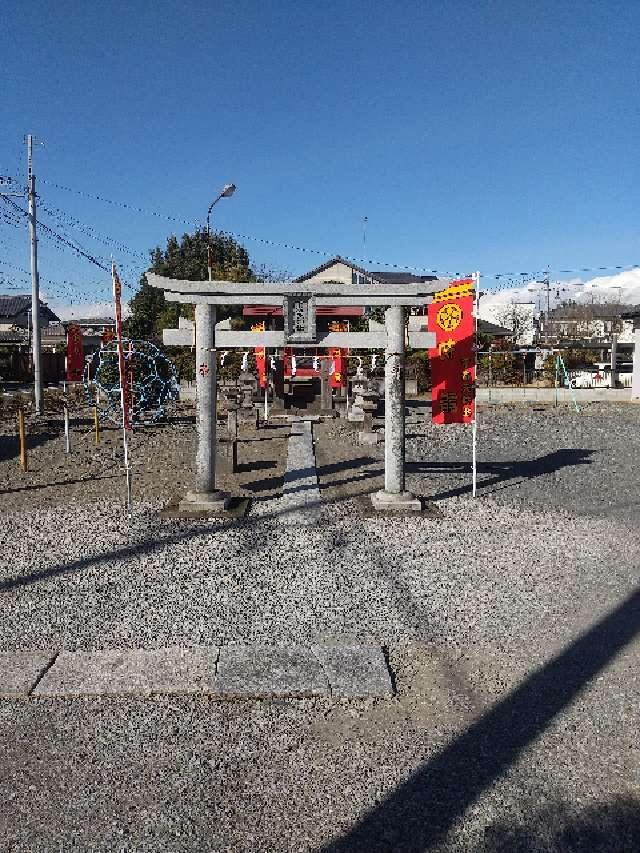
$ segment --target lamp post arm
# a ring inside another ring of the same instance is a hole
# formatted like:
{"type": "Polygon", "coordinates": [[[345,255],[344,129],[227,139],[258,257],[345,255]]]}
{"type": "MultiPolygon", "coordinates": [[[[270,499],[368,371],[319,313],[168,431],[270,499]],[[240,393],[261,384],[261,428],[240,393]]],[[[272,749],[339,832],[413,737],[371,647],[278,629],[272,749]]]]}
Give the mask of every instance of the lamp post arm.
{"type": "Polygon", "coordinates": [[[210,227],[210,219],[213,208],[218,201],[223,197],[227,197],[233,194],[236,188],[234,184],[226,184],[224,188],[209,206],[207,214],[207,258],[208,280],[212,282],[212,265],[211,250],[210,227]]]}

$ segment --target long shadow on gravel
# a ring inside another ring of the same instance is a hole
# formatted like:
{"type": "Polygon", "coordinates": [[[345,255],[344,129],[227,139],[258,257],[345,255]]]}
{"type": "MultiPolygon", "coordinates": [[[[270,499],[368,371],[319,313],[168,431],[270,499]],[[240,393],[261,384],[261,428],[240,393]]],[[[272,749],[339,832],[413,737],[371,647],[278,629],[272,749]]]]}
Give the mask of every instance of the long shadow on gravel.
{"type": "MultiPolygon", "coordinates": [[[[246,519],[241,522],[234,520],[210,523],[183,532],[160,538],[153,537],[132,545],[73,561],[24,576],[17,576],[0,580],[0,592],[6,591],[53,577],[80,571],[91,566],[150,553],[163,547],[178,544],[194,536],[206,533],[214,534],[227,527],[239,524],[247,526],[259,523],[261,518],[275,518],[287,512],[287,507],[260,517],[246,519]]],[[[564,460],[563,464],[578,464],[575,455],[573,463],[567,461],[573,453],[580,456],[580,462],[586,462],[584,458],[592,452],[576,450],[555,452],[532,462],[505,463],[502,467],[506,466],[512,470],[517,466],[534,467],[541,464],[531,476],[535,476],[557,470],[559,457],[564,460]]],[[[259,492],[271,488],[272,477],[244,484],[243,488],[253,492],[259,492]]],[[[349,461],[346,465],[336,464],[336,469],[357,468],[372,462],[379,462],[369,456],[349,461]]],[[[430,499],[439,499],[468,492],[470,487],[466,486],[430,497],[430,499]]],[[[438,470],[432,463],[413,463],[413,470],[434,470],[438,470]]],[[[358,478],[358,482],[380,475],[378,471],[371,471],[358,478]]],[[[335,503],[355,497],[359,492],[334,498],[330,502],[335,503]]],[[[334,465],[328,465],[316,470],[326,474],[329,469],[333,470],[334,465]]],[[[502,474],[495,478],[495,482],[500,482],[505,478],[502,474]]],[[[306,507],[312,507],[316,502],[311,500],[306,507]]],[[[340,482],[345,483],[357,478],[349,478],[340,482]]],[[[361,493],[367,493],[366,487],[361,493]]],[[[318,504],[324,503],[321,499],[318,504]]]]}
{"type": "MultiPolygon", "coordinates": [[[[500,490],[492,487],[504,484],[503,488],[513,485],[513,481],[531,479],[554,473],[563,468],[592,464],[589,458],[595,451],[587,449],[562,449],[532,460],[521,460],[478,464],[478,474],[492,474],[488,479],[478,480],[478,489],[484,494],[490,494],[500,490]]],[[[408,473],[460,473],[471,474],[471,465],[467,463],[414,462],[405,464],[408,473]]],[[[469,493],[473,490],[470,482],[465,484],[430,496],[434,501],[469,493]]]]}
{"type": "Polygon", "coordinates": [[[40,490],[48,488],[56,488],[69,485],[75,485],[83,483],[109,479],[114,479],[118,477],[118,474],[108,474],[104,475],[79,477],[81,478],[49,482],[38,484],[30,484],[16,488],[4,489],[0,489],[0,494],[9,494],[29,491],[40,490]]]}
{"type": "Polygon", "coordinates": [[[477,848],[475,853],[577,853],[623,853],[640,850],[640,801],[631,797],[617,797],[609,801],[589,806],[583,809],[573,803],[555,802],[533,813],[524,816],[521,823],[496,822],[487,827],[484,840],[477,848]]]}
{"type": "Polygon", "coordinates": [[[347,469],[359,468],[371,464],[380,464],[380,460],[370,456],[364,456],[355,458],[350,460],[346,460],[319,466],[316,467],[318,478],[326,476],[329,474],[342,472],[347,469]]]}
{"type": "MultiPolygon", "coordinates": [[[[523,751],[543,733],[557,715],[573,701],[583,689],[640,631],[640,591],[635,591],[621,604],[529,677],[425,764],[340,838],[322,848],[322,853],[348,853],[382,851],[409,853],[429,850],[439,843],[455,822],[520,756],[523,751]]],[[[593,848],[575,846],[539,848],[513,845],[509,847],[489,846],[487,850],[538,850],[577,851],[597,849],[637,851],[637,846],[593,848]]],[[[638,808],[630,815],[637,835],[638,808]]]]}

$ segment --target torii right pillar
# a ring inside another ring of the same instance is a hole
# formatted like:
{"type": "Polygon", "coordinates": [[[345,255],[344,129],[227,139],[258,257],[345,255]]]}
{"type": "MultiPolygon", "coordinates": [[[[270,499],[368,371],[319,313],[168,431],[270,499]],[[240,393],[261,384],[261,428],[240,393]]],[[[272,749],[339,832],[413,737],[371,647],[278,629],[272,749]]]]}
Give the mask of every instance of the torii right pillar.
{"type": "Polygon", "coordinates": [[[418,511],[422,509],[421,501],[405,488],[405,386],[404,382],[405,342],[405,309],[400,306],[393,306],[386,309],[385,320],[387,343],[385,357],[385,488],[371,495],[374,508],[381,511],[403,510],[418,511]]]}

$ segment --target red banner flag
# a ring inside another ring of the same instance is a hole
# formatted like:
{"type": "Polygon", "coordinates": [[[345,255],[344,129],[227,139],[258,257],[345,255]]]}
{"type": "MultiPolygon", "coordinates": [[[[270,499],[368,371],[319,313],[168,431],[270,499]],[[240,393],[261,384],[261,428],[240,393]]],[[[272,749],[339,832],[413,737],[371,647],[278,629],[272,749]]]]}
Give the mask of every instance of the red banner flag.
{"type": "Polygon", "coordinates": [[[75,324],[69,324],[67,328],[66,382],[77,382],[82,381],[84,373],[84,357],[83,336],[81,328],[75,324]]]}
{"type": "MultiPolygon", "coordinates": [[[[254,351],[260,387],[265,390],[268,386],[266,366],[266,351],[264,347],[255,347],[254,351]]],[[[265,322],[261,322],[251,325],[251,330],[258,332],[267,330],[265,322]]]]}
{"type": "Polygon", "coordinates": [[[330,384],[332,388],[341,388],[346,387],[348,376],[348,357],[349,349],[344,349],[337,348],[333,349],[329,349],[329,357],[333,365],[333,372],[331,376],[330,384]]]}
{"type": "Polygon", "coordinates": [[[474,295],[472,278],[452,282],[447,289],[434,294],[432,303],[428,307],[428,326],[436,335],[436,346],[430,350],[432,385],[432,421],[437,424],[470,423],[475,419],[475,382],[476,374],[473,307],[474,295]]]}
{"type": "MultiPolygon", "coordinates": [[[[348,363],[349,349],[337,349],[329,349],[329,357],[333,363],[333,370],[330,383],[332,388],[336,389],[346,387],[348,379],[348,363]]],[[[349,331],[349,325],[348,321],[333,321],[328,324],[329,331],[334,332],[345,332],[349,331]]]]}

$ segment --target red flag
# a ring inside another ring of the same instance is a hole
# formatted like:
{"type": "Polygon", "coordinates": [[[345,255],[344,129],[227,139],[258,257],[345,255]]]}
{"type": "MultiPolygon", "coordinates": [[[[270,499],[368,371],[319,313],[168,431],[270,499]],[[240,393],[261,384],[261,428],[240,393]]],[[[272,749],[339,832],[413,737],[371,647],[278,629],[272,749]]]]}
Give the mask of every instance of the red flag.
{"type": "Polygon", "coordinates": [[[348,357],[349,349],[344,349],[336,348],[328,350],[329,357],[333,363],[334,370],[331,376],[330,384],[332,388],[341,388],[346,387],[348,376],[348,357]]]}
{"type": "Polygon", "coordinates": [[[84,359],[83,336],[81,328],[75,324],[69,324],[67,328],[67,346],[66,369],[66,382],[73,382],[82,381],[84,372],[84,359]]]}
{"type": "MultiPolygon", "coordinates": [[[[264,347],[255,347],[254,349],[260,387],[266,389],[268,386],[266,367],[266,351],[264,347]]],[[[267,330],[265,322],[261,322],[251,325],[251,330],[258,332],[267,330]]]]}
{"type": "Polygon", "coordinates": [[[436,346],[430,351],[432,382],[432,421],[439,424],[458,423],[471,423],[474,419],[476,365],[475,361],[473,303],[473,280],[465,279],[454,282],[445,290],[436,293],[428,307],[428,325],[436,334],[436,346]]]}

